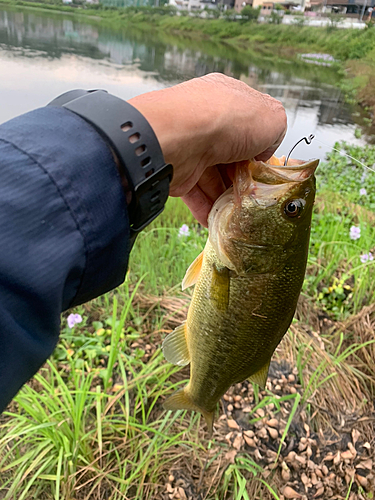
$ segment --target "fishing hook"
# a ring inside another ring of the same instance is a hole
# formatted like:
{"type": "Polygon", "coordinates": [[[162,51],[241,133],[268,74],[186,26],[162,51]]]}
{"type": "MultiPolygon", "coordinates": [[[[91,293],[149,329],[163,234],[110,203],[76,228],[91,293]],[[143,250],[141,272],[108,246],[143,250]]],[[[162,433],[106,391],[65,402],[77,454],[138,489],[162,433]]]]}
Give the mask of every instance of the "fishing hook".
{"type": "Polygon", "coordinates": [[[315,135],[311,134],[307,137],[304,137],[297,142],[291,149],[286,158],[284,164],[286,167],[291,154],[298,144],[300,144],[303,140],[308,145],[310,145],[312,141],[315,137],[315,135]]]}

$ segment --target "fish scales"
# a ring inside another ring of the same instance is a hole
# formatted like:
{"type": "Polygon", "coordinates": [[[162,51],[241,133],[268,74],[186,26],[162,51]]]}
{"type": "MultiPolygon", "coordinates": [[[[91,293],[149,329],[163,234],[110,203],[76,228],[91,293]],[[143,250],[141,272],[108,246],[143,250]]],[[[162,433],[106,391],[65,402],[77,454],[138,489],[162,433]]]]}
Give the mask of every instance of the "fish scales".
{"type": "Polygon", "coordinates": [[[248,378],[261,385],[265,385],[271,356],[291,323],[303,282],[307,259],[312,211],[315,194],[315,183],[314,172],[318,164],[317,159],[306,163],[292,159],[287,167],[282,167],[282,163],[273,157],[269,165],[262,162],[242,162],[237,167],[232,187],[216,201],[209,216],[209,237],[204,250],[188,270],[183,283],[184,288],[196,284],[186,321],[164,340],[163,349],[166,359],[181,366],[191,363],[190,380],[187,386],[169,397],[164,406],[167,410],[188,409],[199,411],[204,415],[210,432],[212,432],[214,413],[217,403],[230,386],[248,378]]]}
{"type": "Polygon", "coordinates": [[[305,262],[295,262],[292,257],[280,274],[271,273],[245,276],[230,275],[230,297],[228,309],[223,317],[218,317],[218,311],[208,298],[212,277],[213,264],[217,264],[217,259],[209,242],[206,247],[202,270],[202,278],[196,285],[187,320],[187,327],[190,333],[187,337],[188,348],[191,354],[191,379],[187,390],[199,406],[209,411],[213,411],[218,400],[232,384],[241,382],[260,370],[269,359],[289,326],[294,313],[298,296],[293,296],[294,302],[290,303],[290,287],[301,288],[303,280],[305,262]],[[196,307],[201,302],[205,302],[205,307],[196,307]]]}

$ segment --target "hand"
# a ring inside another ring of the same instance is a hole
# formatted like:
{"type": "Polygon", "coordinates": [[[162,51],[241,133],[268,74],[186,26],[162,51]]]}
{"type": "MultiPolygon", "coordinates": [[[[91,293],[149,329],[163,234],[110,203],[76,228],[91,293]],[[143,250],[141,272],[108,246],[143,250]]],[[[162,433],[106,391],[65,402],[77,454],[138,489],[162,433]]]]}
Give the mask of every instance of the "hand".
{"type": "Polygon", "coordinates": [[[219,74],[210,74],[172,87],[144,94],[128,101],[141,112],[149,122],[158,138],[166,161],[174,166],[174,175],[169,195],[181,197],[198,221],[207,227],[207,218],[214,202],[231,184],[231,170],[234,162],[251,159],[266,160],[271,156],[280,144],[285,134],[287,125],[285,112],[281,103],[268,95],[256,91],[241,81],[219,74]]]}

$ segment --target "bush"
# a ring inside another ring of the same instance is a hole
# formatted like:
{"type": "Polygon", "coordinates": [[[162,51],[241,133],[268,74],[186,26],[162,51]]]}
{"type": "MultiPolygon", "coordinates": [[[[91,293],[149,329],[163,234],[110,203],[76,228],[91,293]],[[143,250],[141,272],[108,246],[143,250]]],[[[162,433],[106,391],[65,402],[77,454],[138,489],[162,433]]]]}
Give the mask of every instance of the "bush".
{"type": "Polygon", "coordinates": [[[249,5],[246,5],[241,11],[242,20],[249,22],[253,22],[257,20],[259,16],[260,11],[260,7],[256,8],[254,8],[249,5]]]}

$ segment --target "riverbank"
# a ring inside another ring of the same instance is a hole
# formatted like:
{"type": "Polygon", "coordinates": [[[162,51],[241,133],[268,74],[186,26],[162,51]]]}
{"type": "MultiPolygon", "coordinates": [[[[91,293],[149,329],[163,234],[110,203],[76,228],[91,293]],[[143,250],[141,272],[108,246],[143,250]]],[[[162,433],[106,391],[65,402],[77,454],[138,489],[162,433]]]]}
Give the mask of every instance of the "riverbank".
{"type": "MultiPolygon", "coordinates": [[[[172,498],[190,500],[274,499],[301,498],[370,500],[375,487],[374,445],[375,340],[375,284],[373,279],[375,227],[375,177],[334,151],[318,170],[317,189],[318,195],[314,211],[307,274],[295,318],[272,360],[265,391],[247,381],[232,386],[223,399],[212,440],[207,440],[206,429],[199,416],[190,412],[164,412],[162,404],[173,391],[185,385],[190,372],[165,362],[160,347],[165,336],[185,320],[191,297],[191,291],[180,292],[180,282],[187,268],[205,245],[208,233],[199,226],[181,200],[170,198],[163,214],[141,233],[135,244],[126,282],[117,289],[96,300],[69,311],[83,319],[71,328],[63,314],[60,341],[49,361],[21,391],[0,420],[0,488],[3,500],[51,499],[168,500],[172,498]],[[180,229],[183,224],[190,229],[181,234],[180,229]],[[356,227],[356,238],[351,237],[352,227],[356,227]]],[[[341,143],[338,148],[372,166],[375,156],[375,147],[354,148],[341,143]]]]}
{"type": "Polygon", "coordinates": [[[320,28],[304,26],[300,23],[293,25],[261,24],[223,19],[204,19],[197,17],[175,15],[175,11],[169,7],[151,8],[130,7],[126,8],[85,8],[25,1],[0,0],[0,5],[16,8],[21,7],[40,11],[57,12],[86,18],[117,30],[129,26],[148,31],[152,29],[177,36],[192,38],[196,40],[209,40],[229,45],[242,52],[249,52],[279,59],[298,60],[300,54],[305,52],[332,55],[335,61],[333,64],[343,73],[342,86],[350,100],[368,108],[375,122],[375,100],[372,95],[375,81],[375,28],[367,28],[363,30],[351,29],[341,30],[334,27],[320,28]]]}

